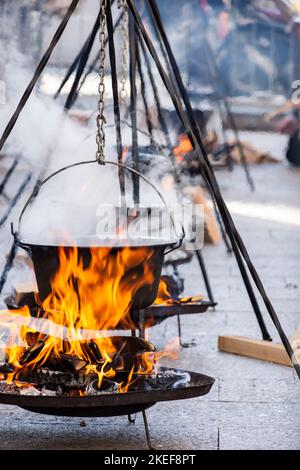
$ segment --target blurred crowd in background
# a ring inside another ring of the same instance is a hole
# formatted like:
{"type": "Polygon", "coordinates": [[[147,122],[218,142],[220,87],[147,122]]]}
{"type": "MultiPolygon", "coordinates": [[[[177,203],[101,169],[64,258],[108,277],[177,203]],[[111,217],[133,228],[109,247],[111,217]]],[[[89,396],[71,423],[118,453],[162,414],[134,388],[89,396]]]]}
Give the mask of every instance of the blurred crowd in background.
{"type": "MultiPolygon", "coordinates": [[[[288,103],[294,91],[293,84],[300,79],[300,15],[300,0],[172,0],[172,9],[169,0],[157,0],[167,31],[188,90],[192,99],[197,102],[217,91],[229,98],[264,96],[283,96],[288,103]],[[208,62],[211,58],[216,64],[220,81],[213,80],[208,62]]],[[[33,65],[37,63],[54,32],[60,19],[70,4],[70,0],[18,0],[18,7],[13,6],[11,0],[0,0],[0,17],[5,27],[0,28],[0,41],[14,41],[18,49],[33,65]]],[[[63,46],[59,45],[51,64],[61,68],[69,66],[89,32],[90,22],[78,15],[72,19],[73,30],[64,40],[63,46]]],[[[292,137],[288,154],[294,163],[298,163],[298,151],[300,147],[298,107],[295,103],[277,117],[276,130],[292,137]]],[[[5,78],[6,48],[0,50],[0,76],[5,78]]],[[[95,8],[95,2],[82,1],[86,8],[81,9],[95,8]]],[[[92,9],[88,14],[92,17],[92,9]]]]}

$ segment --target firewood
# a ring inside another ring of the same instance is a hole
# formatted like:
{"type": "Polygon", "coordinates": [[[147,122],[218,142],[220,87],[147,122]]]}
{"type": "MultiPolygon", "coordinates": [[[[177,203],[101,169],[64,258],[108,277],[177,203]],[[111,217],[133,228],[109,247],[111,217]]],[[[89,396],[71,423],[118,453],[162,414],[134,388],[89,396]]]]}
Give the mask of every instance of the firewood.
{"type": "Polygon", "coordinates": [[[291,341],[291,345],[295,353],[296,358],[299,364],[300,362],[300,329],[299,327],[289,341],[291,341]]]}
{"type": "MultiPolygon", "coordinates": [[[[242,145],[246,161],[249,164],[277,163],[279,163],[279,160],[271,155],[271,154],[267,152],[263,152],[257,149],[249,142],[244,141],[241,143],[242,145]]],[[[231,156],[233,160],[237,163],[241,163],[241,157],[239,149],[235,142],[230,142],[230,145],[233,145],[233,150],[231,150],[231,156]]]]}
{"type": "MultiPolygon", "coordinates": [[[[220,336],[218,339],[218,345],[220,351],[261,360],[275,363],[287,366],[292,366],[291,361],[283,345],[272,342],[260,340],[256,340],[244,337],[236,336],[220,336]]],[[[291,345],[294,351],[296,360],[300,363],[300,327],[290,339],[291,345]]]]}
{"type": "Polygon", "coordinates": [[[200,187],[195,187],[189,186],[184,189],[184,194],[190,197],[192,201],[196,204],[203,205],[204,209],[204,221],[205,225],[204,228],[205,232],[204,235],[204,239],[205,243],[209,244],[213,244],[215,245],[219,243],[221,238],[219,230],[215,216],[212,210],[207,203],[203,189],[200,187]]]}

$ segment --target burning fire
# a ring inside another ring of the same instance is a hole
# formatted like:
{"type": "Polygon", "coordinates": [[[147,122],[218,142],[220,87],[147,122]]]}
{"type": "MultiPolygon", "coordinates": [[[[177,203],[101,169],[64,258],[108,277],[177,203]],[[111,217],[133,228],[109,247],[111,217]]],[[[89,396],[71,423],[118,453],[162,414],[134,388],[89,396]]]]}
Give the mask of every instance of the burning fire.
{"type": "Polygon", "coordinates": [[[191,296],[178,298],[174,298],[170,291],[170,287],[169,287],[167,282],[165,279],[161,278],[159,286],[158,291],[157,297],[154,303],[156,305],[168,305],[185,304],[193,302],[198,302],[204,299],[202,295],[196,296],[191,296]]]}
{"type": "Polygon", "coordinates": [[[178,146],[173,149],[173,153],[179,164],[183,161],[185,155],[189,154],[193,149],[193,147],[188,136],[185,134],[183,134],[179,136],[179,142],[178,146]]]}
{"type": "Polygon", "coordinates": [[[71,339],[73,329],[114,330],[122,322],[127,329],[133,326],[129,314],[131,305],[134,298],[139,289],[148,284],[152,284],[154,281],[152,272],[147,262],[152,256],[153,248],[132,248],[126,247],[114,252],[111,248],[91,248],[91,260],[88,267],[83,267],[83,260],[79,257],[77,248],[59,248],[60,267],[52,282],[52,292],[43,303],[43,308],[47,313],[47,317],[54,322],[68,327],[71,339]]]}
{"type": "Polygon", "coordinates": [[[157,297],[154,303],[156,305],[160,305],[170,303],[170,302],[173,303],[174,298],[173,300],[172,296],[169,291],[169,288],[166,281],[163,279],[160,280],[157,296],[157,297]]]}
{"type": "MultiPolygon", "coordinates": [[[[43,302],[36,321],[45,321],[56,326],[55,335],[35,330],[25,320],[31,318],[28,307],[11,312],[3,311],[0,316],[0,321],[9,332],[10,339],[4,349],[7,364],[11,365],[13,372],[5,375],[6,380],[17,382],[21,372],[27,373],[37,368],[46,367],[49,362],[60,363],[67,358],[76,358],[75,367],[83,374],[97,374],[99,388],[104,378],[109,379],[116,376],[124,345],[117,344],[113,337],[108,336],[108,331],[122,327],[128,329],[135,328],[130,317],[130,310],[135,297],[140,289],[154,282],[154,276],[148,262],[153,254],[153,248],[135,248],[125,247],[119,250],[108,248],[91,248],[91,260],[88,266],[84,266],[77,248],[61,248],[59,250],[59,268],[52,280],[52,292],[43,302]],[[91,341],[86,338],[87,330],[96,332],[98,336],[91,341]],[[14,318],[24,318],[23,326],[18,328],[14,318]]],[[[140,354],[129,370],[124,370],[128,378],[119,384],[119,392],[126,392],[137,374],[148,374],[153,371],[156,359],[152,350],[140,354]]]]}

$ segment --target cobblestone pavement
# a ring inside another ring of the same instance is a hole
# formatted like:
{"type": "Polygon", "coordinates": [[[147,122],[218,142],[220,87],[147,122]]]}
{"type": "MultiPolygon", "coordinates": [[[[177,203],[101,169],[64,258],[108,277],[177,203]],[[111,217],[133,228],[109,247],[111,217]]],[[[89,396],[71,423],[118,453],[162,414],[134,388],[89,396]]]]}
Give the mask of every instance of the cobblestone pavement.
{"type": "MultiPolygon", "coordinates": [[[[222,244],[217,247],[205,247],[204,253],[218,307],[215,311],[183,318],[182,327],[185,341],[195,340],[196,346],[182,350],[178,361],[165,360],[166,364],[201,372],[216,377],[216,382],[210,394],[203,398],[157,405],[148,411],[149,424],[154,446],[161,449],[300,449],[300,384],[293,370],[289,368],[221,353],[217,349],[217,337],[221,334],[234,334],[260,338],[260,333],[236,265],[234,258],[228,255],[222,244]]],[[[219,172],[218,176],[223,192],[239,229],[283,325],[289,336],[300,325],[299,312],[300,288],[300,171],[290,168],[284,163],[267,164],[250,168],[256,184],[256,193],[251,193],[245,181],[243,170],[238,166],[232,174],[225,171],[219,172]]],[[[0,449],[136,449],[147,448],[141,416],[137,417],[136,426],[129,425],[125,417],[86,419],[86,427],[80,427],[81,419],[53,417],[33,414],[15,407],[0,406],[1,413],[0,428],[0,449]]],[[[169,338],[177,336],[177,325],[174,318],[151,330],[149,338],[161,348],[169,338]]],[[[204,292],[196,261],[181,269],[186,278],[186,292],[191,295],[204,292]]],[[[283,151],[282,140],[270,135],[255,135],[255,141],[282,157],[283,151]]],[[[274,339],[278,342],[278,336],[266,312],[266,321],[274,339]]]]}

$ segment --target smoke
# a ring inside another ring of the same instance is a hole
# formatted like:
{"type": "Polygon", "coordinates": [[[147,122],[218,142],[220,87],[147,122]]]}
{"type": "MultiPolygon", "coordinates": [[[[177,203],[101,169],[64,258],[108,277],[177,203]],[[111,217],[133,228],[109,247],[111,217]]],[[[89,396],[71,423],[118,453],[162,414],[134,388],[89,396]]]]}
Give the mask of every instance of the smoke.
{"type": "MultiPolygon", "coordinates": [[[[21,229],[21,236],[24,240],[42,244],[53,243],[63,239],[76,240],[85,238],[89,244],[99,233],[99,206],[120,207],[121,200],[118,179],[118,168],[110,165],[100,166],[95,163],[74,168],[59,174],[42,187],[38,195],[25,213],[21,229]]],[[[61,102],[54,101],[39,84],[26,105],[3,151],[12,155],[20,155],[21,160],[27,164],[37,179],[40,174],[44,178],[61,168],[79,162],[95,160],[96,144],[97,86],[94,92],[94,100],[89,99],[91,120],[84,126],[63,113],[61,102]]],[[[0,133],[4,129],[33,74],[32,58],[26,56],[18,51],[16,38],[12,38],[7,34],[5,44],[5,54],[4,58],[7,96],[5,105],[1,107],[0,120],[0,133]]],[[[172,166],[167,156],[162,167],[162,159],[152,154],[150,164],[147,168],[147,176],[163,195],[167,205],[177,202],[175,187],[171,177],[172,166]]],[[[116,161],[115,133],[111,99],[112,93],[109,75],[106,79],[105,127],[106,141],[105,153],[107,160],[116,161]]],[[[146,182],[140,179],[140,204],[142,208],[154,207],[164,207],[164,203],[153,188],[146,182]]],[[[133,199],[132,174],[126,170],[126,205],[130,208],[135,206],[133,199]]],[[[131,120],[127,116],[127,124],[123,125],[122,134],[124,148],[131,146],[132,136],[130,125],[131,120]]],[[[139,144],[141,148],[149,144],[149,139],[145,133],[139,131],[139,144]]],[[[138,121],[143,130],[145,118],[141,110],[143,106],[139,101],[138,121]]],[[[145,237],[147,223],[144,219],[140,233],[145,237]]],[[[155,137],[162,143],[162,134],[156,131],[155,137]]],[[[105,233],[106,238],[112,237],[113,233],[105,233]]],[[[164,235],[165,240],[171,237],[164,235]]],[[[51,73],[55,73],[52,67],[51,73]]]]}
{"type": "MultiPolygon", "coordinates": [[[[48,96],[35,92],[31,96],[18,121],[8,141],[4,151],[13,155],[19,154],[34,170],[39,171],[46,166],[53,170],[70,162],[75,151],[87,137],[87,130],[83,128],[64,114],[61,106],[48,96]]],[[[7,98],[6,104],[1,107],[0,122],[0,128],[2,133],[16,106],[27,84],[31,78],[31,71],[26,68],[26,58],[18,54],[11,56],[10,62],[6,64],[6,76],[9,77],[6,82],[7,98]]]]}
{"type": "MultiPolygon", "coordinates": [[[[99,205],[116,207],[120,205],[120,194],[118,180],[118,169],[112,165],[100,166],[95,163],[81,166],[65,171],[49,181],[42,189],[31,205],[25,216],[21,234],[24,239],[42,243],[49,243],[67,236],[72,239],[86,237],[90,241],[91,236],[95,237],[98,224],[97,212],[99,205]]],[[[35,92],[31,97],[18,122],[4,150],[13,155],[19,154],[21,159],[28,164],[36,176],[42,172],[44,178],[60,168],[79,162],[94,160],[96,151],[96,110],[88,126],[82,126],[63,113],[61,105],[48,96],[35,92]]],[[[15,54],[7,65],[6,70],[7,76],[15,78],[8,85],[8,99],[0,118],[1,131],[3,130],[30,78],[30,71],[26,65],[26,58],[19,54],[15,54]]],[[[112,109],[109,103],[106,108],[106,145],[105,152],[107,160],[116,161],[115,138],[112,109]]],[[[142,206],[162,205],[162,202],[153,189],[145,181],[140,181],[142,206]]],[[[155,157],[148,172],[149,179],[159,186],[160,191],[165,192],[168,202],[174,201],[174,194],[171,189],[166,193],[165,188],[158,183],[161,167],[155,164],[155,157]]],[[[127,205],[133,207],[132,175],[126,171],[127,205]]],[[[125,125],[123,129],[123,140],[125,148],[131,144],[131,128],[125,125]]],[[[140,134],[140,144],[145,143],[148,139],[140,134]]],[[[95,108],[98,102],[95,95],[95,108]]]]}

